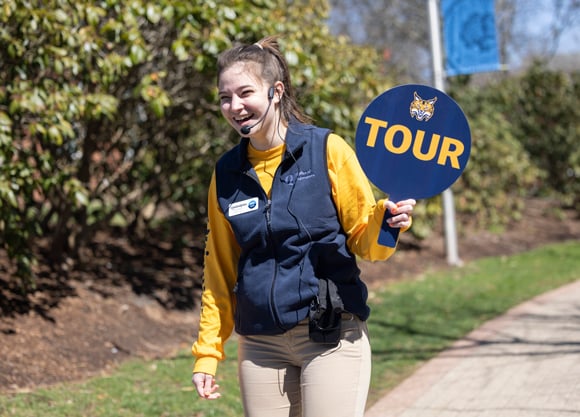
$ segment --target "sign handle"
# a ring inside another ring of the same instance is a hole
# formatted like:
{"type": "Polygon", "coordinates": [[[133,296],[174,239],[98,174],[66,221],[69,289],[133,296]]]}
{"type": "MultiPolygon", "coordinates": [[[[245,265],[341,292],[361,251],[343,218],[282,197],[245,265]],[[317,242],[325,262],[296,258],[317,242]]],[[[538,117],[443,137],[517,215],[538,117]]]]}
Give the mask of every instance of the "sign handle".
{"type": "Polygon", "coordinates": [[[386,210],[384,215],[382,224],[378,239],[378,243],[384,246],[393,248],[396,246],[400,230],[400,228],[396,228],[390,227],[386,220],[392,217],[393,215],[390,210],[386,210]]]}

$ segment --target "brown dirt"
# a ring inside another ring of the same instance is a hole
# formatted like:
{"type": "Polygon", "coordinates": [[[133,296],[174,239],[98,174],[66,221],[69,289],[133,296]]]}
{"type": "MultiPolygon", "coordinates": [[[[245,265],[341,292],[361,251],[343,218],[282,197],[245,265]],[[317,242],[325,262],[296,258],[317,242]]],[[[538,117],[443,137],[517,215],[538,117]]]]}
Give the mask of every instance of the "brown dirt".
{"type": "MultiPolygon", "coordinates": [[[[162,244],[135,247],[121,237],[99,236],[87,255],[91,261],[80,266],[65,261],[59,273],[40,269],[37,290],[28,296],[21,295],[8,279],[10,268],[0,259],[0,392],[28,391],[36,387],[66,381],[81,380],[91,376],[109,372],[122,361],[132,357],[155,358],[166,357],[188,347],[195,338],[200,287],[203,235],[198,232],[187,247],[177,248],[162,244]]],[[[527,204],[523,220],[501,234],[482,231],[461,232],[459,238],[459,256],[465,262],[488,256],[509,255],[549,243],[580,238],[580,219],[571,212],[553,211],[548,201],[534,200],[527,204]]],[[[410,278],[430,271],[448,268],[443,237],[437,233],[425,241],[417,242],[409,235],[403,235],[398,252],[386,262],[360,264],[364,280],[373,288],[393,280],[410,278]]]]}

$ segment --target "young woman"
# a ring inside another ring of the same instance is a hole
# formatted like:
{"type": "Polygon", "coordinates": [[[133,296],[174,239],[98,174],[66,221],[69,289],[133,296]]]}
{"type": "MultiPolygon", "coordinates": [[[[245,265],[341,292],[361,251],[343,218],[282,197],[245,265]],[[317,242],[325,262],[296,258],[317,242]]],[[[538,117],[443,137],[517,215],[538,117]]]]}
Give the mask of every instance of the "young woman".
{"type": "Polygon", "coordinates": [[[311,125],[298,106],[292,88],[288,66],[273,36],[251,45],[240,45],[224,52],[218,58],[218,86],[222,115],[242,137],[240,143],[221,157],[217,163],[210,184],[208,202],[208,226],[199,335],[191,350],[196,359],[192,380],[200,397],[211,400],[221,397],[215,378],[218,361],[224,359],[224,343],[234,329],[239,336],[239,377],[245,415],[251,417],[280,417],[363,416],[370,381],[371,359],[366,323],[369,313],[366,287],[359,277],[356,256],[371,260],[385,260],[394,252],[393,248],[381,246],[377,241],[385,210],[394,213],[388,221],[392,227],[408,229],[415,200],[376,202],[368,181],[351,147],[340,137],[326,129],[311,125]],[[311,310],[316,310],[326,284],[337,291],[341,308],[336,317],[341,328],[336,341],[327,343],[316,334],[319,329],[309,317],[311,310]]]}

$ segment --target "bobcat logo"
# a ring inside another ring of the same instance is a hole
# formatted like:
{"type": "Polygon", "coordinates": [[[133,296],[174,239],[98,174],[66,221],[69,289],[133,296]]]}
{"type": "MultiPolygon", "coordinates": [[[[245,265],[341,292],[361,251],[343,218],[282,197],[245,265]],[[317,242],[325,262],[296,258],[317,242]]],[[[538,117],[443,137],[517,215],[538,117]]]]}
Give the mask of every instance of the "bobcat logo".
{"type": "Polygon", "coordinates": [[[437,97],[427,100],[422,99],[415,91],[414,94],[414,99],[410,105],[410,113],[411,117],[419,121],[427,121],[433,116],[435,109],[434,104],[437,100],[437,97]]]}

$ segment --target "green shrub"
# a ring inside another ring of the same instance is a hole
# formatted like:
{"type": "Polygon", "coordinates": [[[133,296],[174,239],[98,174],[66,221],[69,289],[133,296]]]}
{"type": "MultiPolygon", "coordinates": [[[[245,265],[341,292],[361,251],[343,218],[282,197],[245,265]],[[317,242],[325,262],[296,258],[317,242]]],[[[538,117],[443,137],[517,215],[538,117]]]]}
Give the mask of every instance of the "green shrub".
{"type": "Polygon", "coordinates": [[[475,101],[466,105],[466,110],[470,116],[470,126],[472,133],[472,147],[470,160],[466,169],[455,186],[456,196],[456,211],[469,215],[461,217],[466,221],[470,221],[480,227],[501,226],[519,218],[523,204],[523,198],[530,196],[542,177],[542,171],[536,168],[530,160],[526,151],[514,136],[509,121],[481,96],[476,94],[471,98],[475,101]]]}
{"type": "Polygon", "coordinates": [[[561,194],[568,203],[580,195],[580,119],[580,72],[569,74],[549,70],[538,61],[518,81],[517,85],[512,84],[510,90],[513,94],[512,112],[515,128],[515,134],[536,165],[547,173],[543,187],[544,192],[561,194]]]}
{"type": "Polygon", "coordinates": [[[162,228],[171,240],[183,237],[175,232],[175,221],[190,225],[204,222],[207,190],[215,159],[238,140],[219,113],[215,69],[216,55],[237,41],[254,42],[266,35],[277,34],[292,68],[294,82],[302,103],[313,118],[351,140],[357,121],[356,109],[361,108],[386,85],[379,75],[379,56],[373,49],[352,45],[348,40],[331,36],[325,23],[329,11],[327,2],[306,0],[290,10],[282,0],[210,2],[198,0],[122,1],[29,1],[5,0],[0,13],[0,221],[0,246],[17,262],[20,276],[33,274],[34,246],[41,236],[48,249],[49,264],[58,267],[64,259],[81,259],[95,232],[116,227],[130,239],[158,235],[157,225],[167,218],[172,226],[162,228]]]}

